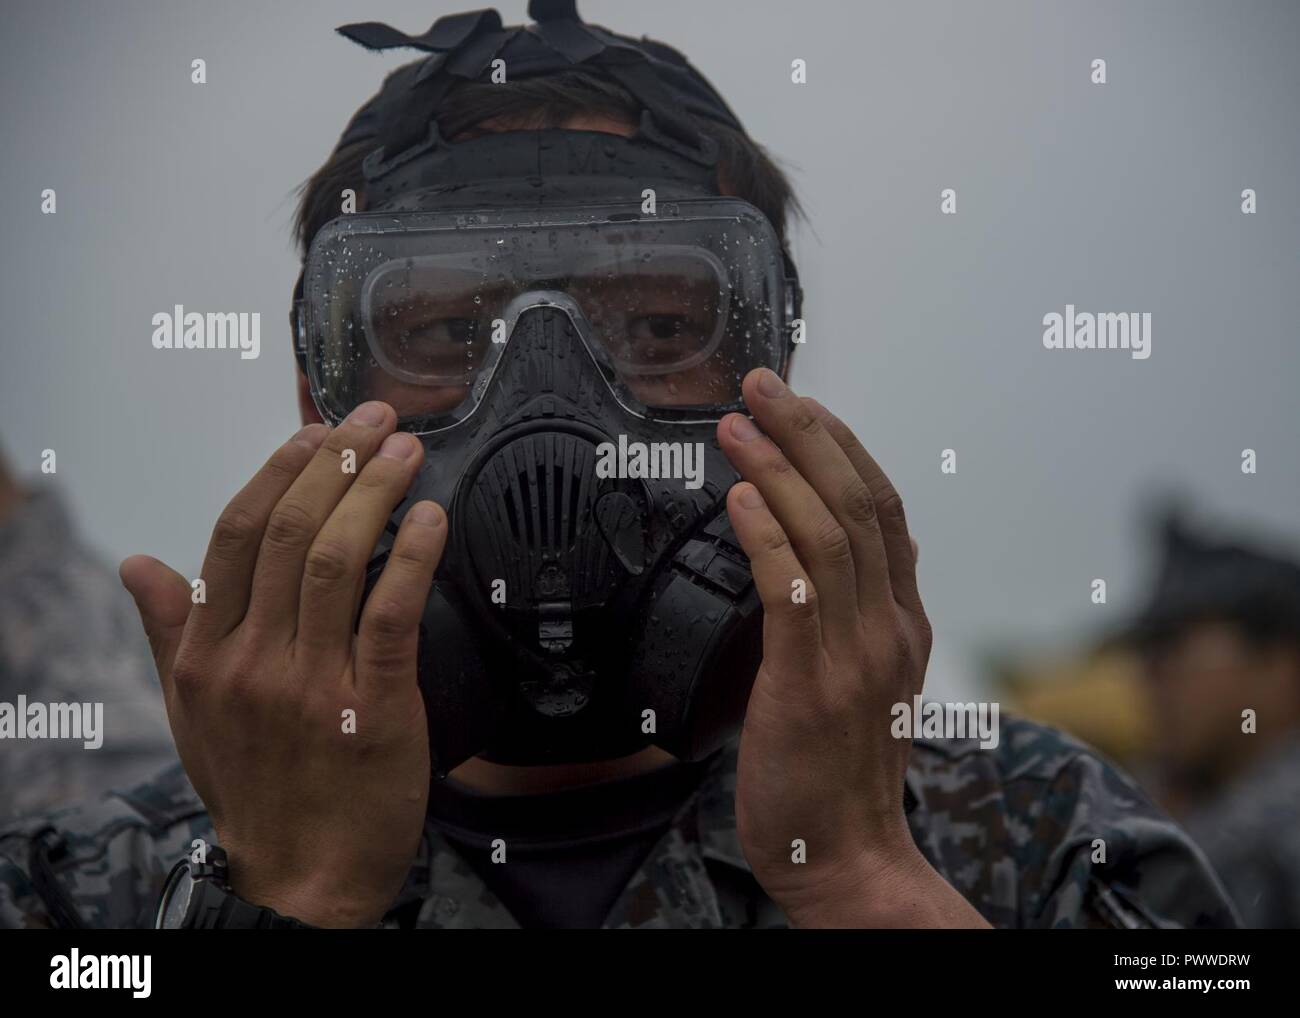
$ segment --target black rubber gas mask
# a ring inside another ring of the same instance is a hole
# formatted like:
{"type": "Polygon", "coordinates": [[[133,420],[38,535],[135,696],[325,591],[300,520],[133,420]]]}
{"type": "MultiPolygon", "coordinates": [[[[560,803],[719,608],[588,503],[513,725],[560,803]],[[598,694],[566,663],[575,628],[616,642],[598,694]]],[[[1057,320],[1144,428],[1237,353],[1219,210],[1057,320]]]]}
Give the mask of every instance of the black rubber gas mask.
{"type": "MultiPolygon", "coordinates": [[[[699,759],[735,733],[761,653],[761,612],[746,560],[729,528],[723,499],[738,477],[716,445],[716,422],[729,411],[743,410],[739,383],[752,367],[784,368],[795,292],[771,226],[752,207],[736,199],[657,196],[652,216],[641,188],[624,201],[497,208],[440,208],[439,193],[405,197],[397,209],[340,218],[320,232],[309,255],[299,318],[312,392],[323,418],[337,424],[359,403],[382,398],[426,447],[426,462],[375,556],[369,578],[376,579],[406,506],[430,498],[448,509],[450,539],[424,613],[420,672],[436,769],[443,773],[475,753],[503,762],[538,763],[613,758],[655,743],[681,759],[699,759]]],[[[489,196],[481,189],[455,197],[478,204],[489,196]]]]}

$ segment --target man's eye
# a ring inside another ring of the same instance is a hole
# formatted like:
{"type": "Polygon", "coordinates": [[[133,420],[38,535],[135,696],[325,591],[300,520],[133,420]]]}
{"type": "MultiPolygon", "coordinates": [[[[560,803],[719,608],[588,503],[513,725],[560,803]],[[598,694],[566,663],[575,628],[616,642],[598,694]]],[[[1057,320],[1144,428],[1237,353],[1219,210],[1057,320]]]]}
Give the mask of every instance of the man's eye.
{"type": "Polygon", "coordinates": [[[679,338],[689,331],[690,322],[686,316],[665,314],[647,315],[634,318],[629,324],[628,330],[629,338],[633,340],[669,340],[679,338]]]}
{"type": "Polygon", "coordinates": [[[473,318],[443,318],[422,323],[418,326],[404,332],[401,338],[412,345],[445,344],[464,344],[474,341],[477,329],[477,320],[473,318]]]}

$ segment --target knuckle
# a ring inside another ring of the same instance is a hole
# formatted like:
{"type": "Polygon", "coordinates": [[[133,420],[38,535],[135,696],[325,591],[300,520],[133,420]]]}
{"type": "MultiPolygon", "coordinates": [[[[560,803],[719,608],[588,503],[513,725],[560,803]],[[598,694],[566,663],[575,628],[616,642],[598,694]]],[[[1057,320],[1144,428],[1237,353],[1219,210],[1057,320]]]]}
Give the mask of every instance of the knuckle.
{"type": "Polygon", "coordinates": [[[805,437],[815,436],[824,430],[823,425],[816,415],[811,412],[801,401],[793,411],[790,418],[790,426],[796,434],[805,437]]]}
{"type": "Polygon", "coordinates": [[[345,450],[357,448],[358,431],[353,424],[346,422],[331,430],[316,455],[324,454],[333,457],[340,457],[345,450]]]}
{"type": "Polygon", "coordinates": [[[821,419],[823,425],[834,440],[843,448],[847,449],[857,442],[852,433],[840,418],[828,409],[824,414],[821,419]]]}
{"type": "Polygon", "coordinates": [[[319,538],[311,545],[304,563],[304,575],[312,580],[328,583],[333,583],[342,580],[352,572],[352,559],[346,547],[334,540],[319,538]]]}
{"type": "Polygon", "coordinates": [[[261,690],[254,674],[250,671],[243,668],[237,668],[226,675],[222,683],[222,693],[221,698],[224,702],[248,706],[257,700],[261,690]]]}
{"type": "Polygon", "coordinates": [[[407,609],[400,601],[389,598],[381,598],[377,600],[372,598],[366,605],[366,625],[372,635],[384,641],[396,639],[408,635],[413,627],[413,622],[407,609]]]}
{"type": "Polygon", "coordinates": [[[244,508],[236,504],[230,504],[222,513],[214,526],[211,541],[212,550],[220,557],[227,557],[244,549],[255,539],[258,529],[258,521],[244,508]]]}
{"type": "MultiPolygon", "coordinates": [[[[287,446],[280,449],[267,460],[264,472],[269,479],[282,483],[290,483],[298,477],[302,469],[301,457],[293,449],[287,446]]],[[[298,447],[297,452],[303,451],[298,447]]]]}
{"type": "Polygon", "coordinates": [[[878,628],[872,641],[868,643],[864,653],[865,659],[864,665],[868,673],[885,677],[903,677],[912,671],[912,651],[907,634],[895,623],[883,623],[878,628]]]}
{"type": "Polygon", "coordinates": [[[893,525],[906,527],[906,522],[903,504],[901,496],[891,484],[877,503],[877,511],[881,519],[893,525]]]}
{"type": "Polygon", "coordinates": [[[828,561],[839,561],[851,557],[851,547],[847,532],[833,516],[826,514],[818,523],[814,531],[813,539],[818,552],[828,561]]]}
{"type": "Polygon", "coordinates": [[[399,541],[393,548],[389,555],[385,568],[387,570],[392,569],[399,580],[407,581],[411,576],[424,568],[427,557],[422,547],[408,541],[399,541]]]}
{"type": "Polygon", "coordinates": [[[763,529],[758,538],[760,550],[769,555],[783,552],[790,547],[790,541],[783,528],[779,526],[772,526],[763,529]]]}
{"type": "Polygon", "coordinates": [[[271,646],[280,636],[278,628],[278,623],[273,617],[269,617],[265,610],[250,609],[239,624],[240,631],[244,638],[258,646],[271,646]]]}
{"type": "Polygon", "coordinates": [[[224,705],[264,712],[272,712],[288,707],[305,707],[305,697],[283,662],[278,661],[274,666],[268,665],[265,649],[255,642],[250,641],[233,652],[223,670],[221,685],[221,700],[224,705]]]}
{"type": "Polygon", "coordinates": [[[908,690],[914,685],[913,681],[917,670],[911,646],[905,638],[900,637],[892,648],[886,660],[887,674],[900,686],[908,690]]]}
{"type": "Polygon", "coordinates": [[[251,695],[256,687],[256,677],[258,668],[256,658],[247,651],[240,651],[231,661],[224,677],[224,683],[227,693],[237,698],[246,699],[251,695]]]}
{"type": "Polygon", "coordinates": [[[919,646],[921,660],[923,664],[928,662],[933,642],[933,629],[926,613],[922,610],[915,615],[916,633],[916,640],[919,646]]]}
{"type": "Polygon", "coordinates": [[[375,642],[368,649],[362,659],[362,667],[370,674],[385,675],[406,673],[410,666],[409,656],[400,649],[400,645],[394,642],[375,642]]]}
{"type": "Polygon", "coordinates": [[[404,478],[402,466],[398,461],[386,459],[373,459],[358,475],[354,483],[354,488],[366,493],[386,495],[400,487],[404,478]]]}
{"type": "Polygon", "coordinates": [[[809,622],[819,617],[820,611],[820,603],[819,596],[810,581],[808,581],[803,597],[797,601],[785,597],[784,611],[792,620],[801,623],[809,622]]]}
{"type": "Polygon", "coordinates": [[[265,536],[268,543],[274,547],[296,549],[307,546],[316,535],[316,522],[308,509],[299,502],[285,499],[275,507],[268,521],[265,536]]]}
{"type": "Polygon", "coordinates": [[[195,659],[192,654],[182,651],[177,656],[173,664],[171,678],[172,684],[178,693],[186,697],[190,697],[205,686],[205,670],[200,662],[195,659]]]}
{"type": "MultiPolygon", "coordinates": [[[[359,425],[345,423],[334,429],[323,444],[317,455],[327,457],[331,462],[333,469],[338,469],[343,457],[350,451],[355,458],[355,465],[358,469],[371,462],[371,457],[381,437],[372,433],[375,429],[366,429],[359,425]]],[[[353,481],[361,477],[359,471],[353,481]]]]}
{"type": "Polygon", "coordinates": [[[767,468],[770,473],[777,477],[784,477],[794,473],[794,466],[786,456],[777,450],[770,457],[767,464],[767,468]]]}
{"type": "Polygon", "coordinates": [[[842,502],[847,519],[852,523],[869,526],[877,522],[877,507],[868,487],[859,478],[847,484],[842,496],[842,502]]]}

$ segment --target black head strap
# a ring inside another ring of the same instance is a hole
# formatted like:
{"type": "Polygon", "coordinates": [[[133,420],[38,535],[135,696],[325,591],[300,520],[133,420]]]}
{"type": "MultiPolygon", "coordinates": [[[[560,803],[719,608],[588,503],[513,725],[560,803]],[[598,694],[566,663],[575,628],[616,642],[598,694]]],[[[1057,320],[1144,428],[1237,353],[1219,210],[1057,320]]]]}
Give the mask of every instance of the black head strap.
{"type": "Polygon", "coordinates": [[[421,36],[411,36],[380,22],[369,22],[346,25],[336,29],[339,33],[371,50],[381,50],[400,47],[416,48],[432,53],[442,53],[455,50],[480,33],[486,31],[500,31],[503,26],[498,12],[491,8],[441,17],[421,36]]]}
{"type": "Polygon", "coordinates": [[[497,11],[481,10],[439,18],[424,34],[413,36],[375,21],[340,27],[340,34],[374,51],[406,46],[430,54],[425,60],[392,73],[379,93],[352,120],[339,143],[340,147],[364,139],[375,139],[383,148],[370,165],[395,163],[414,147],[426,151],[435,133],[430,128],[448,91],[461,81],[480,79],[498,56],[505,58],[511,79],[557,74],[580,64],[622,86],[642,107],[642,132],[648,141],[711,168],[716,162],[717,148],[698,128],[692,118],[711,119],[742,131],[738,120],[712,86],[677,51],[659,42],[632,39],[580,21],[574,0],[532,0],[528,10],[536,25],[504,28],[497,11]]]}
{"type": "Polygon", "coordinates": [[[570,21],[577,22],[581,20],[576,8],[576,0],[530,0],[528,7],[528,17],[534,21],[540,23],[555,21],[570,21]]]}

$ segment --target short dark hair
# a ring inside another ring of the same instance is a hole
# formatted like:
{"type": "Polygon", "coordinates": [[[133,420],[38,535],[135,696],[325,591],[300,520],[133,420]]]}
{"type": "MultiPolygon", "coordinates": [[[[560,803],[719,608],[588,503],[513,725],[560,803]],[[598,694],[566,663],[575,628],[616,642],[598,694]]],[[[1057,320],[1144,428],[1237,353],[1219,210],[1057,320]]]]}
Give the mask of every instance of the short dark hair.
{"type": "MultiPolygon", "coordinates": [[[[620,85],[591,72],[575,70],[553,75],[494,84],[467,82],[449,91],[436,114],[442,136],[459,140],[495,130],[535,130],[560,127],[576,115],[595,113],[637,123],[641,106],[620,85]]],[[[717,122],[694,118],[698,129],[717,143],[719,151],[719,188],[748,202],[765,214],[784,244],[788,217],[802,214],[788,178],[764,149],[745,134],[717,122]]],[[[358,209],[365,208],[361,162],[379,143],[370,139],[339,148],[299,189],[299,200],[293,224],[294,237],[303,258],[315,234],[339,213],[341,192],[348,187],[357,193],[358,209]]]]}

